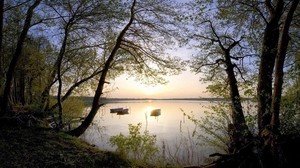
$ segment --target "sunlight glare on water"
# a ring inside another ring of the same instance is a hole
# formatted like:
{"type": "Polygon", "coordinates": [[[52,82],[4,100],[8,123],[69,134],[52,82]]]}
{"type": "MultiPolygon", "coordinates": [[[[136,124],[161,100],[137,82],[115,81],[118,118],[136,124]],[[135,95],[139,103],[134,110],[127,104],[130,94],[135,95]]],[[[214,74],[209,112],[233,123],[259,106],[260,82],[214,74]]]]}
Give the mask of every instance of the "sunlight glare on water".
{"type": "Polygon", "coordinates": [[[102,149],[113,150],[115,149],[109,145],[109,139],[110,137],[121,133],[127,136],[128,132],[128,124],[138,125],[138,123],[142,123],[141,132],[148,130],[151,135],[156,135],[157,139],[157,145],[160,146],[163,142],[171,146],[176,145],[182,136],[186,136],[195,130],[195,124],[186,117],[184,113],[190,114],[193,113],[197,119],[200,119],[208,109],[207,107],[211,104],[210,102],[189,100],[133,100],[129,101],[123,101],[118,103],[108,104],[100,109],[94,120],[94,124],[88,128],[88,130],[80,137],[89,143],[93,144],[102,149]],[[129,108],[129,114],[122,115],[118,115],[115,113],[110,113],[111,108],[129,108]],[[151,116],[151,111],[155,109],[160,109],[161,111],[160,115],[156,116],[151,116]]]}

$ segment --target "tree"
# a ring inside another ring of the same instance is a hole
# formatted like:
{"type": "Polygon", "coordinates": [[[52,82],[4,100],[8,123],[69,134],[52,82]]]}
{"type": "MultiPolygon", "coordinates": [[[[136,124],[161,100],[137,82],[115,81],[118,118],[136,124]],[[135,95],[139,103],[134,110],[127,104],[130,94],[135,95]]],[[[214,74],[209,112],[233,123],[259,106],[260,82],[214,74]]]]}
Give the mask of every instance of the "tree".
{"type": "Polygon", "coordinates": [[[2,83],[4,74],[3,63],[3,30],[4,14],[4,0],[1,0],[0,3],[0,90],[2,90],[3,83],[2,85],[2,83]]]}
{"type": "Polygon", "coordinates": [[[121,62],[119,65],[124,67],[124,69],[134,71],[140,74],[147,75],[153,79],[157,79],[157,74],[176,73],[180,70],[180,60],[169,57],[163,57],[164,46],[170,44],[171,44],[173,38],[176,34],[171,16],[176,16],[176,13],[173,11],[169,1],[163,1],[153,0],[145,2],[133,0],[130,4],[123,4],[130,9],[127,14],[128,19],[125,23],[125,25],[118,34],[115,40],[108,56],[105,61],[95,93],[91,110],[80,126],[69,132],[71,135],[80,136],[86,130],[93,120],[99,108],[103,105],[99,98],[103,95],[104,86],[108,75],[111,71],[111,66],[121,62]],[[160,46],[155,45],[160,40],[160,46]]]}
{"type": "Polygon", "coordinates": [[[9,98],[11,90],[12,82],[14,74],[15,68],[21,55],[25,39],[29,30],[31,26],[31,20],[33,16],[34,12],[34,9],[40,4],[41,0],[37,0],[28,8],[22,31],[18,39],[17,45],[12,59],[9,66],[8,70],[6,74],[6,81],[4,90],[0,116],[4,116],[7,112],[7,111],[9,104],[9,98]]]}
{"type": "MultiPolygon", "coordinates": [[[[298,7],[299,1],[285,1],[281,0],[275,1],[267,0],[261,3],[254,1],[249,2],[233,1],[220,1],[216,4],[208,2],[203,2],[195,1],[194,6],[199,9],[203,9],[192,17],[187,17],[193,19],[192,22],[196,22],[207,14],[211,16],[211,22],[215,22],[220,23],[221,27],[215,28],[211,28],[212,32],[220,31],[225,28],[224,35],[220,36],[228,42],[232,41],[233,44],[239,45],[243,43],[243,47],[239,46],[239,50],[245,52],[236,52],[239,56],[230,58],[235,59],[245,58],[246,52],[250,53],[254,53],[251,59],[259,63],[257,78],[257,95],[258,101],[257,116],[257,120],[260,138],[263,143],[262,156],[265,166],[283,166],[284,164],[281,157],[283,154],[278,144],[279,128],[280,128],[279,121],[284,69],[284,60],[286,59],[289,43],[289,30],[291,26],[295,12],[298,7]],[[279,162],[272,162],[268,159],[279,160],[279,162]],[[206,10],[203,6],[214,7],[206,10]],[[241,37],[239,41],[231,37],[241,37]],[[234,36],[228,36],[227,32],[231,33],[234,36]],[[265,27],[263,31],[258,25],[265,27]],[[258,43],[261,47],[257,48],[258,43]],[[210,13],[212,10],[215,14],[210,13]]],[[[204,53],[202,59],[195,59],[195,64],[199,69],[206,65],[214,72],[210,79],[214,80],[216,72],[220,74],[226,70],[229,86],[235,82],[235,78],[231,78],[228,74],[228,68],[229,64],[222,59],[218,59],[214,56],[220,51],[215,47],[214,42],[219,42],[219,47],[224,51],[218,39],[199,33],[197,37],[201,37],[203,41],[211,41],[213,45],[209,46],[207,44],[203,47],[204,51],[210,50],[210,55],[204,53]],[[221,66],[214,66],[220,64],[220,62],[226,64],[227,68],[225,69],[221,66]]],[[[237,95],[229,94],[232,100],[238,98],[237,95]]],[[[238,71],[232,75],[234,76],[242,71],[238,71]]],[[[248,63],[242,60],[241,64],[248,63]]],[[[235,68],[239,68],[234,64],[235,68]]],[[[230,102],[234,105],[234,101],[230,102]]],[[[255,67],[251,65],[252,69],[255,67]]]]}
{"type": "Polygon", "coordinates": [[[271,111],[272,115],[271,122],[270,122],[272,129],[278,132],[280,124],[279,116],[280,112],[280,104],[282,95],[283,77],[284,73],[283,71],[284,67],[284,63],[285,61],[290,38],[289,35],[289,31],[293,17],[299,3],[299,0],[294,0],[291,5],[289,10],[288,11],[285,19],[283,24],[283,28],[281,30],[278,44],[277,51],[275,59],[276,59],[275,64],[275,69],[274,90],[274,94],[273,92],[271,111]]]}
{"type": "Polygon", "coordinates": [[[45,85],[43,81],[44,81],[47,71],[46,58],[49,57],[49,53],[51,53],[52,49],[50,43],[46,37],[36,37],[28,36],[25,42],[23,52],[18,64],[16,68],[14,79],[14,86],[12,90],[12,94],[11,98],[12,100],[12,104],[15,104],[25,106],[31,105],[38,102],[38,97],[41,93],[41,88],[45,85]]]}
{"type": "Polygon", "coordinates": [[[110,8],[106,8],[110,1],[85,1],[69,0],[67,1],[48,1],[47,6],[52,14],[53,19],[50,20],[56,25],[55,29],[59,32],[60,41],[57,44],[59,51],[55,60],[52,66],[51,72],[47,80],[47,83],[42,94],[41,95],[40,108],[46,111],[51,111],[58,107],[59,114],[58,117],[58,126],[62,127],[63,123],[62,112],[63,114],[62,102],[68,98],[75,89],[93,78],[101,72],[102,66],[101,57],[97,55],[97,49],[102,49],[100,48],[106,44],[103,41],[103,32],[97,30],[102,27],[104,28],[109,20],[109,18],[113,18],[114,11],[110,8]],[[49,109],[49,99],[50,91],[53,86],[57,86],[57,103],[49,109]],[[68,90],[66,88],[70,86],[68,90]]]}
{"type": "MultiPolygon", "coordinates": [[[[203,53],[195,58],[196,60],[192,66],[193,70],[198,73],[204,71],[201,69],[205,68],[211,73],[207,73],[211,75],[218,79],[217,74],[220,73],[217,69],[221,69],[226,72],[226,76],[224,79],[228,86],[228,88],[226,87],[229,91],[228,96],[231,103],[231,114],[230,114],[233,123],[229,123],[233,129],[232,142],[235,146],[235,150],[237,150],[249,142],[251,135],[246,123],[242,107],[241,98],[239,91],[238,80],[237,82],[236,74],[239,73],[243,79],[243,74],[240,66],[236,62],[242,60],[247,56],[241,56],[243,48],[240,44],[244,36],[240,35],[240,39],[234,39],[230,33],[230,31],[217,31],[217,24],[213,24],[211,20],[203,20],[200,24],[206,28],[200,30],[206,30],[208,33],[193,34],[193,38],[196,40],[201,40],[202,42],[203,53]],[[205,51],[205,49],[209,49],[212,51],[205,51]]],[[[208,77],[211,79],[211,76],[208,77]]],[[[229,150],[233,151],[234,149],[229,150]]],[[[218,28],[220,29],[220,25],[218,28]]]]}

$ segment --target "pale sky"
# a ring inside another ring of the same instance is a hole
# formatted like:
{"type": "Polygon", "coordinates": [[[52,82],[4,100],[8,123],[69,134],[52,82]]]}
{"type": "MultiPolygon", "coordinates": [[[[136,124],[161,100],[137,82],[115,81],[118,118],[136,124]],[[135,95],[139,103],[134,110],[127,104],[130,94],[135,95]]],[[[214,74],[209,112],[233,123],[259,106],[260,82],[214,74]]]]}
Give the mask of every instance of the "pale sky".
{"type": "MultiPolygon", "coordinates": [[[[199,80],[201,76],[192,72],[188,71],[183,71],[180,75],[174,76],[166,76],[168,83],[165,85],[150,86],[144,85],[137,81],[133,78],[128,78],[128,75],[125,74],[118,78],[114,81],[110,81],[114,88],[117,88],[106,96],[116,98],[198,98],[209,97],[209,94],[205,92],[206,90],[206,85],[200,82],[199,80]]],[[[193,52],[192,50],[185,49],[181,49],[171,53],[179,57],[184,59],[188,59],[192,56],[193,52]]],[[[176,0],[179,2],[187,2],[191,0],[176,0]]]]}
{"type": "MultiPolygon", "coordinates": [[[[145,85],[140,82],[135,80],[134,78],[130,78],[125,74],[119,77],[114,81],[110,81],[112,87],[115,88],[112,92],[108,93],[107,97],[116,98],[201,98],[210,97],[208,93],[206,93],[206,85],[200,82],[199,80],[201,76],[188,70],[181,73],[180,75],[168,76],[164,77],[169,81],[166,85],[160,84],[156,86],[149,86],[145,85]]],[[[170,52],[175,56],[185,59],[189,59],[192,55],[194,51],[183,48],[176,51],[170,52]]]]}
{"type": "Polygon", "coordinates": [[[108,97],[117,98],[190,98],[209,97],[208,93],[205,93],[206,86],[199,81],[199,75],[195,75],[190,72],[186,71],[181,74],[176,76],[170,76],[165,78],[168,79],[169,83],[164,85],[150,86],[144,85],[136,81],[132,78],[127,78],[127,76],[123,75],[115,80],[111,82],[116,89],[108,94],[108,97]]]}

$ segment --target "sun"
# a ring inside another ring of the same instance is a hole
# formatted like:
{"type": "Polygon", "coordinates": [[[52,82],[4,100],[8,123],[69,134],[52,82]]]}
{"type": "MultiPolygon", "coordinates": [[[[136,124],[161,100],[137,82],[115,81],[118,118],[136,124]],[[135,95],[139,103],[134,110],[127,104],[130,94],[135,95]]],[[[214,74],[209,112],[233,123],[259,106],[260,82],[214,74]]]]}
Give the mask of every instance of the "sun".
{"type": "Polygon", "coordinates": [[[153,87],[145,87],[144,86],[143,91],[146,95],[154,95],[157,91],[157,89],[153,87]]]}
{"type": "Polygon", "coordinates": [[[159,86],[153,86],[145,85],[141,85],[140,90],[146,95],[151,96],[159,94],[161,91],[161,87],[159,86]]]}

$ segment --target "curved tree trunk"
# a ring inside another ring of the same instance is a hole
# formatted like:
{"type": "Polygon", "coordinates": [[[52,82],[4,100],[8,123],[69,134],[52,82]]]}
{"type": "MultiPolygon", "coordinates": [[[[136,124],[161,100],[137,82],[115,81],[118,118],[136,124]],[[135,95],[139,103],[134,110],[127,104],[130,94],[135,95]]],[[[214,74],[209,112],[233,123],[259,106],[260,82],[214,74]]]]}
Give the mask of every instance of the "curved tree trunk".
{"type": "Polygon", "coordinates": [[[127,31],[132,24],[134,20],[134,10],[136,2],[136,0],[134,0],[132,4],[130,12],[131,12],[130,19],[126,26],[123,29],[120,33],[117,39],[114,47],[111,52],[111,53],[106,61],[100,77],[96,91],[94,97],[91,110],[85,119],[81,124],[81,125],[73,130],[70,131],[69,134],[75,136],[79,137],[78,136],[82,135],[92,122],[94,118],[102,104],[99,101],[102,94],[105,82],[106,77],[112,63],[117,52],[121,45],[122,40],[124,37],[127,31]]]}
{"type": "MultiPolygon", "coordinates": [[[[100,71],[97,71],[91,75],[77,82],[70,87],[64,96],[61,97],[61,102],[64,102],[72,93],[75,88],[80,86],[82,84],[91,79],[97,75],[99,75],[102,71],[103,70],[98,70],[100,71]]],[[[58,103],[54,104],[51,108],[50,106],[49,111],[53,111],[54,109],[58,107],[59,104],[58,103]]]]}
{"type": "Polygon", "coordinates": [[[70,26],[73,19],[70,19],[70,20],[67,24],[65,28],[64,33],[65,34],[63,42],[58,56],[57,62],[56,66],[57,65],[56,69],[57,73],[58,83],[58,87],[57,100],[59,112],[58,123],[58,128],[62,128],[63,124],[63,113],[61,97],[62,87],[61,66],[62,62],[65,52],[68,39],[69,35],[69,26],[70,26]]]}
{"type": "MultiPolygon", "coordinates": [[[[65,28],[64,34],[64,38],[61,46],[60,51],[57,58],[50,76],[48,79],[47,84],[43,91],[41,95],[41,98],[39,103],[40,105],[40,109],[43,110],[48,110],[46,107],[49,100],[49,93],[51,88],[55,82],[56,82],[55,77],[58,73],[58,71],[60,71],[61,64],[65,51],[67,43],[67,41],[69,34],[68,35],[69,31],[68,31],[70,24],[70,20],[67,24],[67,25],[65,28]]],[[[59,81],[62,79],[56,79],[59,81]]]]}

